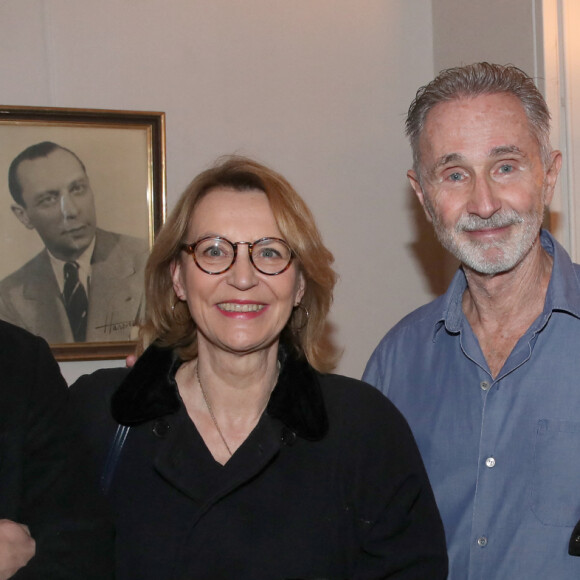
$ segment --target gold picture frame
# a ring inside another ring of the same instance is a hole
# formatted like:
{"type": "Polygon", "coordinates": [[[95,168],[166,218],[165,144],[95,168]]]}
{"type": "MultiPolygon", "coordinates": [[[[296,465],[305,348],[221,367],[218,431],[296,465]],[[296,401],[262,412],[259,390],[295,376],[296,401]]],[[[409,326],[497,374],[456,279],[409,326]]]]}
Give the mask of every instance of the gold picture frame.
{"type": "Polygon", "coordinates": [[[166,214],[165,138],[165,116],[163,112],[42,107],[0,106],[0,240],[3,256],[0,262],[0,317],[47,339],[58,361],[117,359],[123,358],[134,351],[138,317],[142,314],[143,294],[142,267],[166,214]],[[76,341],[72,336],[62,296],[63,277],[58,273],[58,251],[51,253],[50,223],[35,213],[36,192],[44,189],[44,183],[62,223],[73,229],[86,233],[84,240],[92,240],[85,253],[88,306],[86,341],[76,341]],[[65,204],[74,205],[73,190],[62,176],[65,169],[54,169],[55,151],[62,151],[58,154],[83,168],[93,209],[84,213],[93,217],[74,217],[84,210],[63,210],[65,204]],[[52,161],[47,181],[41,170],[45,165],[35,164],[39,158],[52,161]],[[10,184],[8,177],[11,165],[16,166],[10,184]],[[28,188],[13,185],[23,180],[28,188]],[[28,182],[42,185],[35,189],[28,182]]]}

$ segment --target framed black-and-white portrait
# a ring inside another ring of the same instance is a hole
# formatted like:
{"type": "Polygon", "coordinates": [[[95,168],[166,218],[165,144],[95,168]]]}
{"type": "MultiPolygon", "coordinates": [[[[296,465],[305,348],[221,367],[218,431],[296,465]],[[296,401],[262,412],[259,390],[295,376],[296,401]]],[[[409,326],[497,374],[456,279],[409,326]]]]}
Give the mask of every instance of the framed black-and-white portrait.
{"type": "Polygon", "coordinates": [[[144,311],[143,280],[144,266],[156,234],[165,219],[165,115],[159,112],[0,106],[0,317],[47,339],[58,361],[123,358],[134,350],[139,323],[144,311]]]}

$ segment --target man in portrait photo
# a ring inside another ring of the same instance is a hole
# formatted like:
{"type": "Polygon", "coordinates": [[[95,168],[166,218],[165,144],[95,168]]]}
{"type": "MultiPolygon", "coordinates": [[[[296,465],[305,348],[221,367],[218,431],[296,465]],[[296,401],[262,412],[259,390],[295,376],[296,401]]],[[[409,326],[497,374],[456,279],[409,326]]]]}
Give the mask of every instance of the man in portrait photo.
{"type": "Polygon", "coordinates": [[[84,163],[73,151],[47,140],[30,146],[13,159],[8,172],[8,183],[13,202],[11,208],[15,216],[26,228],[36,231],[45,246],[42,251],[20,268],[0,281],[0,318],[41,336],[51,343],[123,341],[133,339],[143,306],[143,272],[148,253],[148,244],[145,240],[97,228],[94,196],[84,163]]]}

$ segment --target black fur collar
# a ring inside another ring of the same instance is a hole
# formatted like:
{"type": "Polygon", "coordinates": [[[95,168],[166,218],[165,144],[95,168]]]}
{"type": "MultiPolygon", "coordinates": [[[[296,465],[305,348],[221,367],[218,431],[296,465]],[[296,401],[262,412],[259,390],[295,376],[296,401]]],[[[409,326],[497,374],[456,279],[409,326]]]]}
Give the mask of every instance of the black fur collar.
{"type": "MultiPolygon", "coordinates": [[[[135,425],[168,414],[176,413],[181,404],[174,375],[181,363],[172,350],[152,345],[141,356],[114,394],[111,405],[114,418],[120,423],[127,425],[135,425]]],[[[271,396],[267,409],[268,415],[279,420],[301,437],[308,440],[320,440],[328,431],[328,420],[319,381],[320,376],[304,359],[294,356],[287,347],[281,346],[279,352],[281,371],[277,384],[271,396]]]]}

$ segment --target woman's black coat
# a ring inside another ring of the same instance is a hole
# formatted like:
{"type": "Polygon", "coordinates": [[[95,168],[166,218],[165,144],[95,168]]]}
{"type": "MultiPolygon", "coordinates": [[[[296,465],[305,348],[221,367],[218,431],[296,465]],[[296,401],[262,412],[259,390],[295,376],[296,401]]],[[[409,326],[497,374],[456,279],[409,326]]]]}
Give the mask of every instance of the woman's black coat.
{"type": "Polygon", "coordinates": [[[116,420],[131,427],[108,493],[117,517],[118,580],[181,579],[195,580],[361,579],[437,580],[446,578],[447,564],[443,529],[428,480],[407,423],[384,396],[364,383],[337,375],[319,375],[303,360],[282,356],[282,372],[266,410],[253,432],[224,467],[213,459],[180,400],[174,377],[178,364],[171,352],[152,346],[142,356],[130,373],[123,369],[102,370],[79,380],[72,390],[86,437],[92,441],[96,469],[101,471],[116,425],[108,409],[111,390],[121,383],[112,400],[112,412],[116,420]]]}

